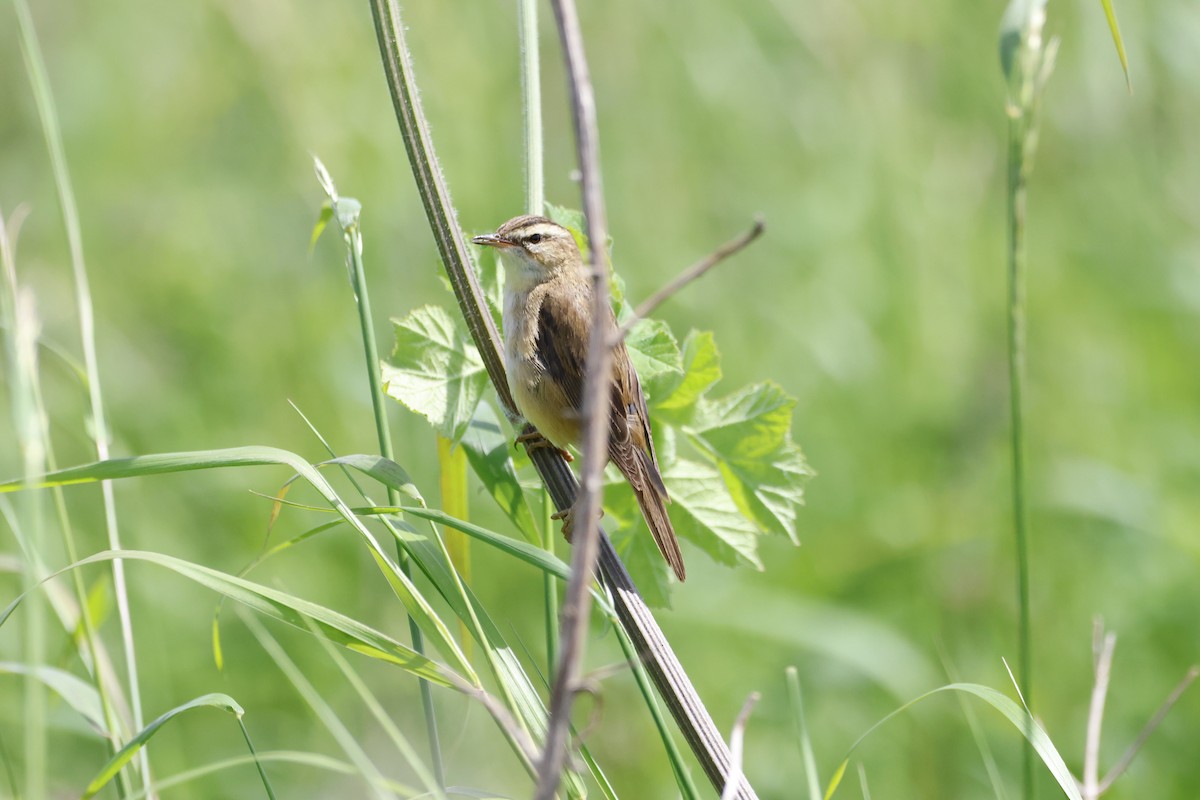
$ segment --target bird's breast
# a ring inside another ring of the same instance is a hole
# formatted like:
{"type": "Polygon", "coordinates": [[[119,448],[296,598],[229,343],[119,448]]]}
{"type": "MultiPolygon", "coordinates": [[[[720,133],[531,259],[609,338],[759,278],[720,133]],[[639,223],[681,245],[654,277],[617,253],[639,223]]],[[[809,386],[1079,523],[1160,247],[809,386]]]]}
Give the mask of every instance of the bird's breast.
{"type": "Polygon", "coordinates": [[[538,358],[536,347],[537,337],[536,321],[541,308],[536,293],[524,293],[506,292],[503,317],[503,329],[505,348],[505,366],[511,391],[519,412],[556,446],[563,447],[577,442],[580,435],[580,414],[570,403],[560,386],[548,376],[545,367],[538,358]]]}

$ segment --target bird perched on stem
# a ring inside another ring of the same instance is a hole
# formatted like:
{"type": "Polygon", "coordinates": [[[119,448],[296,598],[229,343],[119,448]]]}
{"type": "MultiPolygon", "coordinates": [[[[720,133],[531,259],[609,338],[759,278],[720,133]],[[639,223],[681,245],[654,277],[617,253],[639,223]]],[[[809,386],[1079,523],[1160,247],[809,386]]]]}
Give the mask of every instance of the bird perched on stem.
{"type": "MultiPolygon", "coordinates": [[[[504,223],[495,233],[473,237],[473,243],[497,248],[506,270],[503,316],[505,362],[509,385],[520,412],[538,431],[517,437],[529,449],[548,445],[560,449],[579,441],[582,430],[582,402],[589,337],[592,329],[591,283],[578,246],[570,231],[543,216],[519,216],[504,223]]],[[[643,391],[623,340],[614,345],[609,412],[608,456],[630,483],[657,546],[681,582],[686,574],[679,546],[665,506],[670,501],[657,463],[643,391]]],[[[573,508],[555,516],[564,520],[564,534],[570,539],[573,508]]]]}

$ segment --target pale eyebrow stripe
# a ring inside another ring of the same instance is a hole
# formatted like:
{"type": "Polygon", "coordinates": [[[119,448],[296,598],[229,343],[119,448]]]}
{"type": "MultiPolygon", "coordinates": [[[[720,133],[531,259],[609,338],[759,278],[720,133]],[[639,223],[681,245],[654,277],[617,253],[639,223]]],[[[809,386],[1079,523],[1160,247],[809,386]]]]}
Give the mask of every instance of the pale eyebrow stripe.
{"type": "Polygon", "coordinates": [[[544,237],[551,237],[557,235],[562,229],[556,225],[544,223],[540,223],[524,228],[518,230],[517,233],[522,240],[536,234],[540,234],[544,237]]]}

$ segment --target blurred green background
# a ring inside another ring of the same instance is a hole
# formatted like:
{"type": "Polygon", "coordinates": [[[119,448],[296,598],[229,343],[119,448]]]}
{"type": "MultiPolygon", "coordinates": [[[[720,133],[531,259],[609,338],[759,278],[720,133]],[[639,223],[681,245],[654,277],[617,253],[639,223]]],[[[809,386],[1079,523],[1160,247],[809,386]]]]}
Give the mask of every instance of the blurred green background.
{"type": "MultiPolygon", "coordinates": [[[[770,227],[762,242],[669,302],[659,313],[681,336],[692,327],[715,331],[729,388],[770,378],[798,397],[794,434],[817,472],[798,522],[804,546],[764,541],[765,573],[720,568],[686,544],[690,578],[659,617],[719,725],[727,731],[748,692],[764,693],[748,727],[746,768],[763,797],[799,797],[802,774],[782,673],[799,666],[823,780],[862,731],[906,700],[955,676],[1012,693],[1002,660],[1016,661],[1005,350],[1004,203],[1005,92],[996,52],[1000,2],[615,1],[581,7],[599,106],[605,186],[617,265],[636,300],[763,213],[770,227]]],[[[264,443],[320,459],[324,452],[286,402],[295,401],[341,453],[376,451],[355,315],[336,236],[306,252],[321,198],[309,153],[325,160],[343,192],[363,201],[367,263],[381,342],[391,342],[385,319],[426,303],[451,304],[392,114],[367,4],[225,0],[199,4],[41,0],[34,6],[80,208],[115,456],[264,443]]],[[[1036,711],[1078,775],[1090,687],[1092,619],[1099,614],[1119,637],[1101,759],[1110,766],[1200,654],[1200,147],[1200,16],[1187,0],[1117,4],[1136,91],[1128,95],[1100,4],[1051,2],[1049,30],[1063,38],[1030,190],[1028,422],[1036,711]]],[[[405,17],[433,136],[465,228],[483,232],[522,210],[521,117],[514,2],[408,2],[405,17]]],[[[213,594],[151,566],[129,566],[147,716],[209,690],[237,697],[258,747],[339,751],[236,618],[226,613],[226,671],[217,672],[209,650],[213,594]]],[[[116,496],[126,547],[156,550],[234,572],[260,551],[270,505],[247,490],[274,492],[286,474],[265,468],[119,482],[116,496]]],[[[11,6],[0,18],[0,209],[30,204],[17,265],[35,291],[47,338],[79,353],[67,247],[11,6]]],[[[944,694],[886,725],[857,752],[875,797],[994,797],[958,701],[944,694]]],[[[257,575],[403,637],[407,626],[375,567],[349,535],[328,535],[286,554],[257,575]]],[[[675,783],[630,677],[606,680],[602,724],[588,739],[622,797],[673,797],[675,783]]],[[[484,712],[445,692],[437,694],[451,780],[524,797],[529,785],[484,712]]],[[[1200,693],[1186,694],[1110,797],[1192,798],[1200,778],[1196,746],[1200,693]]],[[[541,652],[540,578],[478,548],[474,583],[506,629],[541,652]]],[[[159,776],[245,752],[231,719],[211,711],[180,720],[162,732],[150,751],[159,776]]],[[[565,88],[547,7],[542,24],[549,200],[578,206],[565,88]]],[[[271,626],[368,749],[390,754],[377,729],[315,642],[271,626]]],[[[60,464],[90,460],[81,388],[52,357],[43,363],[60,464]]],[[[59,726],[51,732],[56,797],[76,794],[104,759],[97,740],[59,726]]],[[[436,499],[433,431],[393,403],[397,457],[436,499]]],[[[407,732],[424,742],[414,682],[376,664],[360,665],[407,732]]],[[[270,768],[281,797],[354,796],[362,783],[294,766],[270,768]]],[[[974,706],[1011,793],[1019,787],[1020,736],[989,707],[974,706]]],[[[0,676],[0,738],[20,769],[21,681],[0,676]]],[[[105,548],[98,489],[69,492],[87,551],[105,548]]],[[[171,793],[179,797],[258,796],[249,767],[171,793]]],[[[0,431],[1,476],[20,473],[8,422],[0,431]]],[[[591,666],[620,660],[610,635],[593,639],[591,666]]],[[[20,659],[16,620],[0,632],[0,659],[20,659]]],[[[315,524],[311,514],[286,511],[278,535],[293,535],[315,524]]],[[[481,493],[473,506],[483,524],[504,525],[481,493]]],[[[1,597],[15,596],[20,578],[3,575],[1,597]]],[[[382,754],[384,772],[412,779],[382,754]]],[[[853,771],[840,796],[859,796],[853,771]]]]}

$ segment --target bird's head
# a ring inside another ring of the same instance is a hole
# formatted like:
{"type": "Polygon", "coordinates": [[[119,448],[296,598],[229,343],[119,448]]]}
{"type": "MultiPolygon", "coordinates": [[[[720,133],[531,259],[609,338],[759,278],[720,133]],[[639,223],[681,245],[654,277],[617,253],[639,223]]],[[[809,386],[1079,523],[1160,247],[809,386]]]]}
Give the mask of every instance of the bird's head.
{"type": "Polygon", "coordinates": [[[536,283],[546,280],[566,270],[578,270],[582,268],[582,256],[573,236],[569,230],[547,218],[540,216],[526,215],[513,218],[503,224],[493,233],[476,236],[472,239],[474,244],[497,248],[511,279],[519,278],[536,283]]]}

